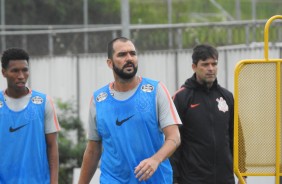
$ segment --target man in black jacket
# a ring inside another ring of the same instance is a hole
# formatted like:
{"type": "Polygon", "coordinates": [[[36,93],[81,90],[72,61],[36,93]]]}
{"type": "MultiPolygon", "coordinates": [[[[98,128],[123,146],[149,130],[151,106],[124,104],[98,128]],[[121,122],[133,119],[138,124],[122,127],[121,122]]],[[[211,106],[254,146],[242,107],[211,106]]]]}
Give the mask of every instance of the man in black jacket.
{"type": "Polygon", "coordinates": [[[233,129],[234,101],[232,93],[218,84],[217,77],[218,52],[215,48],[209,45],[198,45],[193,50],[192,60],[193,60],[192,66],[194,73],[192,77],[186,80],[185,84],[177,91],[173,97],[174,102],[183,124],[180,128],[181,138],[182,142],[179,148],[171,158],[174,172],[174,183],[183,184],[234,184],[235,182],[233,171],[233,129]]]}

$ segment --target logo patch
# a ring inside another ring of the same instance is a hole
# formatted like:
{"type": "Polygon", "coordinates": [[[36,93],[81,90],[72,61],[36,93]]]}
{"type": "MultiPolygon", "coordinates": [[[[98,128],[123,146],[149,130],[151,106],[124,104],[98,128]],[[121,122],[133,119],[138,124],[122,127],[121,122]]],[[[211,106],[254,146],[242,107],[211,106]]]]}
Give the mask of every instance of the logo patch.
{"type": "Polygon", "coordinates": [[[22,125],[18,127],[15,128],[11,127],[10,126],[9,130],[11,133],[17,131],[27,125],[28,124],[23,124],[25,125],[22,125]]]}
{"type": "Polygon", "coordinates": [[[43,98],[39,97],[40,96],[36,96],[31,99],[32,103],[37,104],[42,104],[43,102],[43,98]]]}
{"type": "Polygon", "coordinates": [[[117,126],[121,126],[123,123],[127,121],[135,115],[133,115],[120,121],[119,121],[117,117],[116,124],[117,126]]]}
{"type": "Polygon", "coordinates": [[[190,107],[193,108],[194,108],[200,105],[199,103],[197,104],[191,104],[190,107]]]}
{"type": "Polygon", "coordinates": [[[149,84],[146,84],[142,86],[141,89],[142,91],[147,92],[151,92],[155,89],[154,88],[153,86],[149,84]]]}
{"type": "Polygon", "coordinates": [[[97,102],[100,102],[106,99],[108,95],[106,92],[103,92],[99,94],[96,99],[97,102]]]}
{"type": "Polygon", "coordinates": [[[216,100],[218,103],[218,107],[219,111],[221,111],[225,113],[226,112],[230,109],[229,108],[225,100],[221,97],[219,98],[216,99],[216,100]]]}
{"type": "Polygon", "coordinates": [[[4,104],[2,103],[4,102],[0,101],[0,108],[2,108],[4,104]]]}

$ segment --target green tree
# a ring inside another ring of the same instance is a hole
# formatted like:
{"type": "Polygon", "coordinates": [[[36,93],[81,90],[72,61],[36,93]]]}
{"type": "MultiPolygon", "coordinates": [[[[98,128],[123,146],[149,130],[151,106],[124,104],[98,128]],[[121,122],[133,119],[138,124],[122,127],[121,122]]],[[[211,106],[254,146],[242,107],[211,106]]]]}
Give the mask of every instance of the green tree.
{"type": "Polygon", "coordinates": [[[76,168],[81,167],[82,159],[83,159],[83,155],[86,145],[85,132],[82,123],[79,118],[77,114],[76,107],[73,102],[62,102],[61,100],[57,100],[56,103],[58,107],[58,119],[60,123],[61,127],[61,131],[59,133],[59,137],[58,141],[59,145],[59,158],[60,162],[59,169],[59,184],[68,184],[72,183],[73,169],[76,168]]]}

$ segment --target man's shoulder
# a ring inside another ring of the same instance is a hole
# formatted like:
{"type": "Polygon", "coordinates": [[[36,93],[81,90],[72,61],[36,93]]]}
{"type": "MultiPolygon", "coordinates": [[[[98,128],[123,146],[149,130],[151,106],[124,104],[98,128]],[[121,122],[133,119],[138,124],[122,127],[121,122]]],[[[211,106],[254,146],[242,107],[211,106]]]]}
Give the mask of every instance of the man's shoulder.
{"type": "Polygon", "coordinates": [[[193,92],[194,90],[194,88],[189,88],[186,86],[181,86],[175,93],[175,94],[180,95],[188,94],[193,92]]]}
{"type": "Polygon", "coordinates": [[[233,96],[232,92],[228,90],[228,89],[223,87],[219,85],[219,89],[224,93],[227,95],[232,96],[233,98],[233,96]]]}
{"type": "Polygon", "coordinates": [[[28,88],[31,93],[35,93],[47,95],[47,94],[41,91],[34,89],[32,89],[28,88]]]}
{"type": "Polygon", "coordinates": [[[46,97],[47,95],[47,94],[36,90],[30,89],[29,88],[31,96],[39,96],[46,97]]]}
{"type": "Polygon", "coordinates": [[[220,86],[219,86],[218,90],[219,88],[220,92],[226,100],[227,100],[228,104],[234,104],[234,98],[232,92],[227,89],[220,86]]]}
{"type": "Polygon", "coordinates": [[[145,77],[140,77],[142,78],[142,82],[143,80],[146,84],[146,82],[149,83],[153,83],[158,84],[160,81],[153,79],[145,77]]]}
{"type": "Polygon", "coordinates": [[[36,90],[32,90],[30,89],[29,97],[33,104],[39,105],[41,104],[45,106],[46,102],[49,101],[49,98],[47,98],[47,94],[46,94],[42,92],[40,92],[36,90]]]}
{"type": "Polygon", "coordinates": [[[93,101],[99,101],[97,102],[103,101],[107,98],[109,94],[108,91],[109,93],[108,87],[109,89],[109,84],[106,85],[98,89],[93,92],[93,101]]]}
{"type": "Polygon", "coordinates": [[[185,100],[183,99],[185,99],[192,94],[193,90],[194,89],[187,88],[184,86],[183,86],[180,88],[173,94],[172,98],[174,99],[176,98],[185,100]]]}

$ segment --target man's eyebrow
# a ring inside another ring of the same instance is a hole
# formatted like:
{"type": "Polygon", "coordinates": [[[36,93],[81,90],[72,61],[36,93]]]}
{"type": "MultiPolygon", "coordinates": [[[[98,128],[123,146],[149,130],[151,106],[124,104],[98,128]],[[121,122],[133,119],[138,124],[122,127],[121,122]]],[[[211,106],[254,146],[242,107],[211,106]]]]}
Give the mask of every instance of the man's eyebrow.
{"type": "Polygon", "coordinates": [[[122,54],[131,53],[136,53],[136,51],[134,50],[130,51],[122,51],[118,52],[118,54],[122,54]]]}

